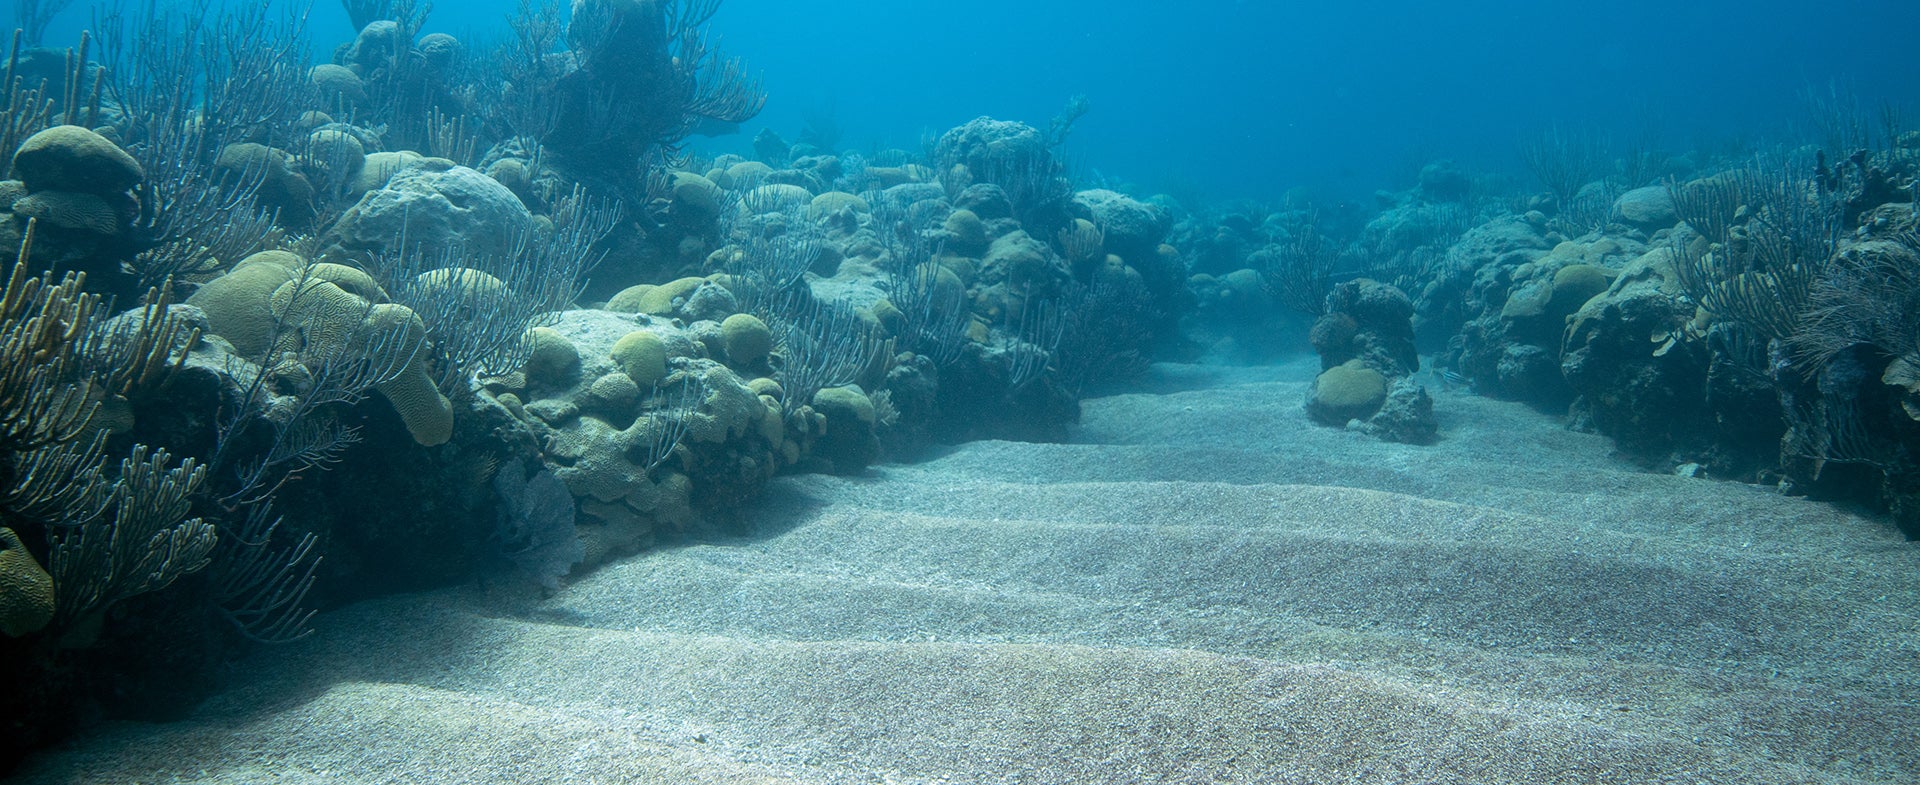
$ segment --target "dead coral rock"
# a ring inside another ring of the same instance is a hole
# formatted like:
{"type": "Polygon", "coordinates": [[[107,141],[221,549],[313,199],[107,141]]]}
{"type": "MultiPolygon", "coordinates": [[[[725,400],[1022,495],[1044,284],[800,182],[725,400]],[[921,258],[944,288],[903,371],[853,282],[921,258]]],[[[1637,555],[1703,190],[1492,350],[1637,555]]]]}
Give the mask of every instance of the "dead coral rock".
{"type": "MultiPolygon", "coordinates": [[[[474,254],[506,254],[515,239],[532,230],[532,216],[514,193],[492,178],[466,167],[439,168],[432,159],[425,159],[393,175],[383,187],[369,192],[342,216],[329,238],[334,250],[353,256],[375,253],[406,237],[408,244],[419,244],[435,248],[458,247],[474,254]]],[[[377,165],[369,155],[368,170],[377,165]]]]}

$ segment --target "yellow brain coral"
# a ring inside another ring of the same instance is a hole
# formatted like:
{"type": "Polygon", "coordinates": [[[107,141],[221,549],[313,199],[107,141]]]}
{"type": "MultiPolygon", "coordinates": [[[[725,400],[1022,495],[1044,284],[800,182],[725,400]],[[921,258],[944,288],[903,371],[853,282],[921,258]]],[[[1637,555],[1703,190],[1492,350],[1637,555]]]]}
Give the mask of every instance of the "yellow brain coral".
{"type": "Polygon", "coordinates": [[[411,309],[391,303],[373,304],[331,282],[309,276],[288,281],[276,289],[269,303],[270,314],[282,316],[294,329],[281,334],[276,352],[300,351],[308,357],[323,358],[344,352],[379,352],[376,363],[408,361],[396,376],[376,386],[391,403],[418,444],[433,446],[451,440],[453,424],[452,403],[439,392],[427,370],[426,327],[411,309]]]}
{"type": "Polygon", "coordinates": [[[563,383],[567,375],[580,365],[579,351],[573,343],[560,333],[548,327],[535,327],[528,331],[528,340],[531,346],[524,371],[529,379],[551,384],[563,383]]]}
{"type": "MultiPolygon", "coordinates": [[[[648,289],[634,302],[635,312],[651,315],[664,316],[672,314],[696,290],[708,280],[701,277],[686,277],[648,289]]],[[[614,310],[610,301],[608,310],[614,310]]]]}
{"type": "Polygon", "coordinates": [[[144,171],[135,159],[111,141],[92,130],[78,126],[62,125],[39,131],[21,144],[13,158],[13,175],[25,183],[29,191],[65,190],[99,194],[115,194],[127,191],[144,179],[144,171]]]}
{"type": "Polygon", "coordinates": [[[428,446],[443,444],[452,438],[454,419],[451,402],[440,393],[427,371],[426,328],[417,315],[406,307],[394,304],[374,305],[365,318],[363,335],[395,335],[388,351],[412,354],[412,361],[404,371],[377,386],[399,414],[417,443],[428,446]]]}
{"type": "Polygon", "coordinates": [[[663,342],[651,332],[638,330],[629,333],[617,341],[610,351],[611,357],[617,366],[642,389],[650,388],[666,376],[667,351],[663,342]]]}
{"type": "Polygon", "coordinates": [[[64,228],[85,231],[96,235],[115,236],[121,232],[123,222],[113,207],[100,197],[92,194],[49,190],[29,195],[15,202],[12,209],[15,214],[64,228]]]}
{"type": "Polygon", "coordinates": [[[742,313],[729,316],[720,325],[723,349],[729,362],[737,367],[750,367],[756,365],[766,358],[773,348],[773,338],[769,327],[759,317],[742,313]]]}
{"type": "Polygon", "coordinates": [[[830,191],[814,197],[809,202],[809,217],[815,221],[845,209],[851,209],[856,213],[865,214],[871,211],[866,201],[855,195],[838,191],[830,191]]]}
{"type": "Polygon", "coordinates": [[[640,301],[657,285],[651,284],[639,284],[622,290],[609,299],[604,305],[603,310],[618,313],[638,313],[640,309],[640,301]]]}
{"type": "Polygon", "coordinates": [[[54,585],[50,576],[31,555],[13,530],[0,526],[0,633],[12,637],[18,637],[41,630],[52,620],[55,609],[54,585]]]}
{"type": "MultiPolygon", "coordinates": [[[[211,331],[231,343],[239,356],[257,360],[270,348],[275,320],[271,305],[273,293],[292,279],[294,270],[279,260],[258,260],[263,254],[255,254],[233,270],[201,286],[186,302],[202,309],[206,314],[211,331]]],[[[298,256],[290,260],[299,263],[298,256]]]]}

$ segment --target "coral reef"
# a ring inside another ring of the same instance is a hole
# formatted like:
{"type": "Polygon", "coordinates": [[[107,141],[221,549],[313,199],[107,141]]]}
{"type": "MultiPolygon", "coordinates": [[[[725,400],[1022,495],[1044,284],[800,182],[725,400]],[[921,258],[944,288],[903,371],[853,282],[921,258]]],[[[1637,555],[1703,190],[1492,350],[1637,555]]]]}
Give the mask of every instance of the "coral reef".
{"type": "Polygon", "coordinates": [[[26,687],[0,699],[0,712],[35,728],[0,742],[0,766],[77,718],[187,702],[235,645],[300,639],[317,609],[359,598],[480,578],[489,592],[544,591],[649,546],[713,536],[779,473],[859,474],[961,439],[1065,439],[1084,395],[1131,381],[1158,358],[1260,361],[1311,348],[1322,362],[1299,417],[1393,441],[1427,445],[1442,436],[1425,379],[1538,406],[1660,470],[1771,483],[1786,491],[1867,503],[1920,534],[1920,220],[1914,206],[1920,137],[1891,133],[1884,147],[1755,160],[1611,155],[1597,138],[1555,129],[1525,144],[1521,157],[1547,194],[1440,160],[1372,199],[1207,205],[1069,169],[1058,147],[1088,104],[1078,98],[1047,128],[983,116],[928,138],[924,151],[843,148],[831,117],[706,158],[689,139],[755,117],[767,101],[756,78],[710,43],[717,0],[525,1],[494,52],[427,28],[425,4],[350,0],[353,31],[317,58],[298,14],[281,19],[261,4],[101,14],[99,48],[14,49],[0,113],[0,245],[14,260],[0,303],[0,665],[26,687]]]}

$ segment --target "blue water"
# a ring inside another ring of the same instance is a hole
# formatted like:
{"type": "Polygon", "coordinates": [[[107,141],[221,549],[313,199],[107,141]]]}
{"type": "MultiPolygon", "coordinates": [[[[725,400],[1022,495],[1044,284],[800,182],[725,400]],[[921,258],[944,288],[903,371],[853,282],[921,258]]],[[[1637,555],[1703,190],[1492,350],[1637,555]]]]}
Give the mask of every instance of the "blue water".
{"type": "MultiPolygon", "coordinates": [[[[1141,187],[1226,198],[1275,198],[1296,187],[1347,199],[1406,185],[1421,164],[1445,156],[1485,171],[1519,171],[1515,143],[1550,126],[1585,127],[1617,140],[1649,140],[1673,152],[1730,140],[1772,144],[1809,136],[1806,91],[1839,88],[1871,110],[1884,102],[1911,104],[1920,96],[1920,4],[1890,0],[1838,0],[1822,3],[1630,0],[1596,3],[1370,1],[1342,3],[974,0],[961,4],[860,0],[728,0],[711,26],[723,45],[763,77],[770,99],[765,112],[738,136],[703,145],[710,151],[742,150],[763,126],[792,139],[810,118],[832,115],[848,147],[920,149],[923,139],[981,114],[1042,125],[1077,93],[1093,106],[1066,147],[1079,172],[1141,187]]],[[[427,28],[481,40],[501,36],[512,1],[439,2],[427,28]]],[[[315,5],[309,27],[320,48],[352,35],[338,3],[315,5]]],[[[76,3],[50,32],[49,42],[67,41],[87,20],[86,3],[76,3]]]]}

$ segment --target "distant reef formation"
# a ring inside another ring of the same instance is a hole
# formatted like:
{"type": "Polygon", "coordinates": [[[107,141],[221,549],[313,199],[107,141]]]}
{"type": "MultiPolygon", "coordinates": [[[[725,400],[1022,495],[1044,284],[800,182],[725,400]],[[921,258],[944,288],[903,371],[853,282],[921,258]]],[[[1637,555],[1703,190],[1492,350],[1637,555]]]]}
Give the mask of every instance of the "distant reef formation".
{"type": "MultiPolygon", "coordinates": [[[[1621,453],[1655,470],[1777,486],[1782,492],[1861,504],[1884,511],[1911,537],[1920,537],[1920,382],[1920,216],[1920,134],[1890,126],[1875,138],[1855,137],[1757,155],[1660,154],[1646,149],[1611,158],[1596,139],[1560,131],[1545,133],[1521,151],[1547,193],[1532,194],[1499,175],[1466,173],[1447,161],[1427,165],[1409,190],[1379,192],[1372,211],[1322,212],[1303,200],[1276,206],[1248,202],[1177,213],[1171,241],[1191,263],[1195,309],[1185,317],[1184,334],[1215,355],[1248,361],[1288,350],[1273,339],[1306,326],[1328,369],[1306,406],[1313,419],[1396,437],[1376,423],[1396,373],[1414,371],[1400,342],[1400,313],[1411,318],[1411,339],[1433,366],[1425,381],[1526,403],[1613,438],[1621,453]],[[1393,303],[1358,312],[1395,314],[1384,333],[1356,312],[1357,302],[1393,303]]],[[[1860,118],[1826,117],[1826,124],[1865,123],[1860,118]]]]}

